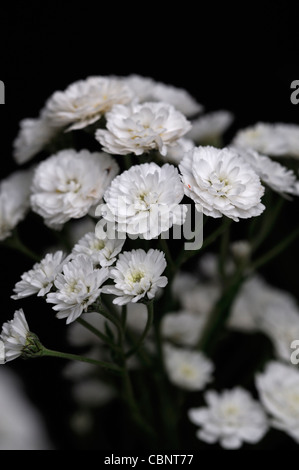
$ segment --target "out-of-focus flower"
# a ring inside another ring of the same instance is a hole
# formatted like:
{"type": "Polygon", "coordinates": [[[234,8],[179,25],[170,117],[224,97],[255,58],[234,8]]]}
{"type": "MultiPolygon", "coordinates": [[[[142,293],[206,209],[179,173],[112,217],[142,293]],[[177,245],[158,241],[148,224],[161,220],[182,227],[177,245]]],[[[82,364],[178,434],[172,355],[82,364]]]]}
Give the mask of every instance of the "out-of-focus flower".
{"type": "Polygon", "coordinates": [[[187,151],[192,149],[196,146],[195,145],[192,141],[192,140],[183,137],[179,139],[178,139],[176,143],[170,147],[168,149],[166,157],[161,156],[165,160],[167,160],[172,163],[178,165],[182,160],[184,156],[187,151]]]}
{"type": "Polygon", "coordinates": [[[0,242],[11,235],[12,230],[16,227],[18,223],[24,219],[30,208],[30,187],[32,179],[32,170],[26,170],[22,171],[18,171],[12,174],[0,182],[0,242]]]}
{"type": "Polygon", "coordinates": [[[31,205],[33,210],[44,218],[46,224],[52,228],[60,228],[64,223],[73,218],[80,218],[87,214],[91,207],[98,203],[112,180],[117,174],[119,169],[117,164],[109,155],[96,152],[92,153],[87,150],[82,150],[78,152],[72,149],[66,149],[50,157],[37,166],[33,179],[31,199],[31,205]]]}
{"type": "Polygon", "coordinates": [[[167,278],[161,275],[166,267],[165,254],[158,250],[151,249],[147,252],[141,249],[137,249],[129,252],[124,252],[120,254],[115,266],[110,270],[110,276],[114,281],[115,285],[108,285],[103,287],[103,292],[115,295],[116,297],[113,301],[114,304],[123,305],[132,302],[137,302],[140,300],[152,300],[155,296],[159,287],[164,288],[167,283],[167,278]]]}
{"type": "Polygon", "coordinates": [[[192,121],[192,127],[190,131],[186,134],[186,138],[190,139],[198,145],[215,145],[230,126],[234,120],[234,116],[231,112],[224,110],[217,111],[211,112],[201,116],[195,120],[192,121]]]}
{"type": "Polygon", "coordinates": [[[183,159],[179,166],[182,176],[182,180],[184,184],[185,194],[194,200],[196,209],[204,214],[215,218],[222,217],[224,215],[237,221],[241,218],[248,218],[260,215],[266,207],[260,202],[264,192],[264,188],[261,184],[259,177],[249,165],[234,151],[227,148],[219,149],[209,146],[205,147],[196,147],[185,154],[183,159]]]}
{"type": "Polygon", "coordinates": [[[271,418],[271,425],[275,428],[285,432],[299,444],[299,371],[294,367],[275,361],[270,361],[263,372],[256,375],[256,385],[260,399],[271,418]]]}
{"type": "Polygon", "coordinates": [[[196,435],[199,439],[211,444],[218,442],[224,449],[237,449],[241,447],[244,442],[254,444],[260,441],[268,431],[269,427],[266,415],[260,403],[253,399],[249,392],[239,386],[231,390],[225,390],[220,393],[212,390],[205,393],[205,399],[208,406],[190,409],[188,415],[190,420],[196,425],[200,427],[196,435]]]}
{"type": "Polygon", "coordinates": [[[81,129],[97,121],[101,116],[106,114],[115,104],[124,104],[128,103],[132,100],[133,95],[129,87],[125,85],[122,81],[106,77],[88,77],[87,79],[77,81],[71,84],[63,91],[57,91],[47,100],[42,114],[50,121],[53,126],[60,127],[68,126],[67,131],[81,129]]]}
{"type": "Polygon", "coordinates": [[[212,374],[214,370],[214,366],[210,359],[209,359],[201,352],[175,347],[169,344],[165,344],[163,349],[164,355],[164,361],[167,374],[170,381],[175,385],[183,389],[190,391],[196,391],[203,390],[212,379],[212,374]]]}
{"type": "Polygon", "coordinates": [[[235,136],[232,142],[232,145],[246,148],[250,148],[266,155],[275,156],[289,156],[297,158],[299,157],[299,126],[294,124],[280,123],[269,123],[259,122],[254,125],[238,131],[235,136]]]}
{"type": "Polygon", "coordinates": [[[45,296],[51,289],[57,275],[61,270],[63,265],[66,260],[66,255],[60,250],[56,252],[47,254],[40,262],[35,264],[31,270],[22,274],[21,281],[17,282],[14,288],[15,295],[10,296],[15,300],[21,299],[35,294],[38,296],[45,296]]]}
{"type": "Polygon", "coordinates": [[[42,117],[37,118],[28,118],[21,120],[19,125],[20,129],[13,143],[13,156],[16,162],[20,165],[25,163],[30,160],[47,146],[58,132],[57,129],[50,124],[49,120],[42,117]]]}
{"type": "Polygon", "coordinates": [[[154,163],[147,164],[135,165],[115,178],[105,193],[104,198],[106,204],[102,205],[99,209],[105,220],[116,224],[116,230],[133,235],[141,235],[146,239],[151,239],[166,231],[174,225],[181,225],[185,219],[187,207],[179,204],[184,196],[184,189],[179,176],[178,171],[173,165],[166,164],[161,167],[154,163]]]}
{"type": "Polygon", "coordinates": [[[88,306],[95,302],[102,292],[102,284],[109,278],[109,272],[108,268],[95,269],[91,259],[85,255],[77,255],[75,258],[63,265],[62,273],[58,274],[54,282],[57,291],[48,293],[46,301],[49,303],[54,304],[53,309],[58,312],[56,315],[58,319],[66,318],[66,323],[68,324],[76,320],[82,313],[87,311],[88,306]]]}
{"type": "Polygon", "coordinates": [[[142,104],[133,103],[130,105],[115,105],[110,112],[106,114],[107,123],[106,125],[107,129],[98,129],[95,134],[96,139],[101,143],[104,151],[114,154],[123,155],[132,153],[136,155],[141,155],[152,150],[158,150],[162,155],[166,156],[168,147],[172,145],[190,129],[191,125],[184,115],[178,111],[172,106],[166,103],[156,102],[158,103],[149,102],[142,104]]]}
{"type": "Polygon", "coordinates": [[[205,322],[203,316],[197,315],[192,312],[179,310],[181,311],[175,312],[169,312],[164,315],[161,322],[161,333],[163,337],[169,341],[182,346],[195,346],[197,343],[204,326],[205,322]]]}

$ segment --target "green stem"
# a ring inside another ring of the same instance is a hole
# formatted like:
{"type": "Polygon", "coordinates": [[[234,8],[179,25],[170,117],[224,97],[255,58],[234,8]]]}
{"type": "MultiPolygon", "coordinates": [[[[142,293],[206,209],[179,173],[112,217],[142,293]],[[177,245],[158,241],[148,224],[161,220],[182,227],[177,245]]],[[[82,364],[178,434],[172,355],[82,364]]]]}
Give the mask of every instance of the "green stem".
{"type": "Polygon", "coordinates": [[[223,282],[225,282],[226,276],[226,274],[225,267],[227,259],[228,251],[230,236],[230,231],[231,219],[225,218],[224,218],[222,224],[223,222],[223,231],[221,237],[220,249],[219,264],[219,272],[223,282]]]}
{"type": "Polygon", "coordinates": [[[285,201],[281,196],[276,205],[271,211],[268,209],[269,212],[267,214],[267,208],[264,217],[263,223],[260,231],[257,236],[254,237],[254,239],[251,244],[252,246],[252,251],[256,251],[257,249],[263,242],[271,231],[282,209],[283,205],[285,201]]]}
{"type": "Polygon", "coordinates": [[[250,265],[250,269],[252,270],[256,270],[273,259],[277,256],[289,246],[299,235],[299,227],[298,227],[287,237],[270,250],[255,261],[250,265]]]}
{"type": "Polygon", "coordinates": [[[125,355],[127,358],[131,356],[137,352],[141,346],[145,338],[153,323],[153,313],[154,315],[153,306],[153,301],[152,301],[147,304],[147,320],[145,328],[139,340],[135,346],[128,351],[125,355]]]}
{"type": "Polygon", "coordinates": [[[112,342],[107,335],[106,335],[94,327],[89,323],[81,318],[78,318],[77,321],[80,324],[98,337],[103,341],[109,345],[112,349],[119,352],[120,351],[119,347],[112,342]]]}
{"type": "Polygon", "coordinates": [[[159,237],[159,241],[162,250],[165,254],[169,269],[173,272],[177,271],[176,270],[176,265],[172,257],[167,243],[165,239],[161,236],[159,237]]]}
{"type": "Polygon", "coordinates": [[[101,361],[83,356],[78,355],[74,354],[57,351],[51,350],[44,347],[43,346],[42,354],[40,355],[44,356],[55,357],[65,359],[78,361],[87,363],[99,366],[105,369],[106,369],[110,370],[114,372],[123,373],[123,369],[116,365],[103,361],[101,361]]]}
{"type": "Polygon", "coordinates": [[[15,230],[11,237],[7,239],[4,241],[4,245],[9,247],[10,248],[20,252],[29,258],[38,263],[41,259],[41,257],[39,256],[23,244],[23,243],[20,239],[16,231],[15,230]]]}

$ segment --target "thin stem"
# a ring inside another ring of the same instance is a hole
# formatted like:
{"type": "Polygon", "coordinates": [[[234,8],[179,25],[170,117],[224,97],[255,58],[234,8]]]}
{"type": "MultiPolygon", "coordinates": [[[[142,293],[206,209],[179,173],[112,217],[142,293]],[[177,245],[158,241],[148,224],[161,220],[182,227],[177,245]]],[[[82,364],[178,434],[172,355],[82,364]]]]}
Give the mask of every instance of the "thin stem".
{"type": "Polygon", "coordinates": [[[41,257],[39,256],[26,246],[23,243],[20,239],[16,231],[14,231],[11,237],[7,239],[4,241],[4,245],[9,247],[10,248],[18,251],[22,253],[29,258],[38,263],[41,259],[41,257]]]}
{"type": "Polygon", "coordinates": [[[93,326],[85,320],[81,319],[83,318],[78,318],[77,321],[80,324],[98,337],[103,341],[109,345],[109,347],[110,347],[116,351],[120,351],[119,347],[112,342],[107,335],[106,335],[93,326]]]}
{"type": "Polygon", "coordinates": [[[281,196],[275,207],[267,214],[267,211],[265,214],[263,223],[260,231],[257,236],[256,236],[252,242],[252,251],[256,251],[259,246],[261,245],[268,235],[273,227],[280,213],[282,208],[285,201],[281,196]]]}
{"type": "Polygon", "coordinates": [[[147,304],[147,320],[145,328],[139,340],[135,346],[128,351],[125,355],[127,358],[131,356],[137,352],[141,346],[146,336],[152,325],[153,321],[153,316],[154,312],[153,307],[153,301],[152,301],[147,304]]]}
{"type": "Polygon", "coordinates": [[[221,237],[220,249],[219,264],[219,272],[222,279],[225,283],[226,273],[225,268],[227,257],[229,244],[230,236],[230,231],[231,219],[225,218],[224,218],[222,223],[224,227],[223,226],[223,231],[221,237]]]}
{"type": "Polygon", "coordinates": [[[252,270],[256,270],[258,269],[265,264],[273,259],[277,256],[289,246],[299,235],[299,226],[298,228],[294,230],[291,234],[278,244],[251,264],[250,269],[252,270]]]}
{"type": "Polygon", "coordinates": [[[74,354],[57,351],[51,350],[44,347],[43,346],[42,356],[56,357],[59,358],[72,360],[89,363],[95,365],[99,366],[105,369],[120,373],[123,373],[123,369],[116,365],[103,361],[101,361],[83,356],[78,355],[74,354]]]}
{"type": "Polygon", "coordinates": [[[159,237],[159,241],[162,250],[165,254],[168,265],[171,271],[176,271],[176,266],[171,254],[167,243],[165,239],[161,236],[159,237]]]}

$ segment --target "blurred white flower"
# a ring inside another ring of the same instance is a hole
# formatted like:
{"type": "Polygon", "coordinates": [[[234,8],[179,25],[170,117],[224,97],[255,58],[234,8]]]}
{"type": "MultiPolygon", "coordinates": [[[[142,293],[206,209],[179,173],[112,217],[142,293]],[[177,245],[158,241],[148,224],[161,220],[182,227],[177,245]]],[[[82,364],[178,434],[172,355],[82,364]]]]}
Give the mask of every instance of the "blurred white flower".
{"type": "Polygon", "coordinates": [[[181,162],[184,156],[187,151],[192,149],[196,146],[195,145],[192,141],[192,140],[183,137],[179,139],[178,139],[175,144],[168,148],[166,157],[162,156],[163,159],[177,165],[181,162]]]}
{"type": "Polygon", "coordinates": [[[44,218],[46,224],[52,228],[60,228],[64,223],[73,218],[80,218],[87,214],[91,207],[98,203],[112,180],[118,172],[119,168],[115,161],[107,154],[96,152],[92,153],[87,150],[82,150],[78,152],[72,149],[67,149],[59,152],[39,164],[35,171],[33,179],[31,199],[31,205],[33,210],[44,218]]]}
{"type": "Polygon", "coordinates": [[[221,288],[220,284],[207,282],[202,282],[204,283],[199,283],[191,289],[186,289],[180,296],[180,300],[181,304],[184,309],[194,313],[206,320],[221,295],[221,288]]]}
{"type": "Polygon", "coordinates": [[[274,191],[283,195],[290,194],[299,195],[298,188],[299,181],[293,171],[266,156],[260,154],[254,150],[247,148],[248,149],[234,147],[235,149],[253,169],[259,176],[262,182],[274,191]]]}
{"type": "Polygon", "coordinates": [[[158,150],[164,157],[167,153],[167,149],[186,133],[190,129],[191,125],[184,115],[178,111],[172,106],[166,103],[156,102],[148,102],[143,104],[132,103],[131,105],[115,105],[106,115],[107,123],[106,125],[107,129],[98,129],[95,134],[96,139],[100,142],[106,152],[114,154],[123,155],[133,153],[136,155],[141,155],[152,150],[158,150]]]}
{"type": "Polygon", "coordinates": [[[20,129],[13,143],[13,156],[16,162],[20,165],[25,163],[33,158],[37,154],[45,148],[56,134],[57,130],[55,127],[51,126],[49,120],[41,117],[37,118],[28,118],[21,120],[19,125],[20,129]]]}
{"type": "Polygon", "coordinates": [[[54,253],[49,253],[39,262],[34,264],[33,268],[27,272],[23,273],[21,277],[21,281],[17,282],[13,290],[16,293],[10,297],[16,300],[32,295],[37,294],[37,296],[45,296],[51,289],[58,273],[61,272],[64,262],[66,262],[66,255],[60,250],[54,253]]]}
{"type": "Polygon", "coordinates": [[[26,170],[22,171],[16,171],[0,182],[0,242],[11,235],[12,230],[16,227],[18,223],[24,219],[30,208],[30,187],[32,179],[32,170],[26,170]]]}
{"type": "Polygon", "coordinates": [[[182,88],[156,81],[149,77],[144,77],[136,74],[132,74],[123,78],[125,84],[127,84],[133,91],[139,102],[154,102],[161,101],[172,105],[186,116],[190,117],[198,113],[203,111],[203,106],[186,90],[182,88]]]}
{"type": "Polygon", "coordinates": [[[114,179],[104,195],[104,199],[106,203],[99,208],[100,213],[104,219],[110,222],[116,223],[116,230],[133,235],[141,235],[146,239],[151,239],[166,231],[174,225],[181,225],[185,219],[187,207],[179,204],[184,196],[184,189],[179,176],[178,171],[173,165],[166,164],[161,167],[154,163],[133,166],[114,179]]]}
{"type": "Polygon", "coordinates": [[[0,401],[2,405],[0,408],[0,450],[54,450],[47,433],[46,427],[41,415],[28,398],[21,382],[11,369],[1,368],[0,373],[0,401]]]}
{"type": "Polygon", "coordinates": [[[166,277],[161,275],[166,267],[165,254],[158,250],[151,249],[147,252],[141,249],[137,249],[129,252],[124,252],[120,254],[115,266],[110,271],[110,276],[114,281],[115,285],[108,285],[103,287],[103,292],[115,295],[117,296],[113,301],[114,304],[123,305],[132,302],[137,302],[142,299],[147,300],[153,300],[159,287],[165,287],[168,281],[166,277]]]}
{"type": "Polygon", "coordinates": [[[161,322],[161,334],[163,338],[174,343],[178,345],[185,346],[195,346],[198,342],[205,323],[204,317],[193,313],[188,311],[181,310],[177,312],[169,312],[164,315],[161,322]]]}
{"type": "Polygon", "coordinates": [[[111,266],[116,260],[117,255],[120,253],[125,242],[125,240],[116,238],[112,239],[105,237],[100,238],[95,232],[89,232],[82,237],[75,245],[73,248],[72,253],[76,255],[79,254],[84,254],[90,257],[94,265],[99,265],[103,267],[111,266]]]}
{"type": "Polygon", "coordinates": [[[271,425],[275,428],[287,433],[291,437],[299,444],[299,371],[291,365],[287,365],[276,361],[270,361],[267,365],[264,371],[256,375],[256,385],[260,399],[265,408],[271,417],[271,425]]]}
{"type": "Polygon", "coordinates": [[[120,81],[107,77],[88,77],[87,79],[77,81],[71,84],[63,91],[57,91],[47,100],[42,114],[50,121],[53,126],[61,127],[68,126],[67,131],[81,129],[97,121],[101,116],[106,114],[115,104],[124,104],[128,103],[132,100],[133,95],[129,87],[120,81]]]}
{"type": "Polygon", "coordinates": [[[225,110],[220,110],[218,111],[210,112],[192,121],[192,126],[190,131],[186,134],[186,138],[190,139],[198,145],[212,144],[218,141],[226,131],[232,123],[234,119],[233,113],[225,110]]]}
{"type": "Polygon", "coordinates": [[[196,425],[200,427],[196,435],[199,439],[210,444],[218,442],[224,449],[237,449],[241,447],[244,442],[254,444],[260,441],[267,432],[269,427],[266,415],[260,403],[252,398],[249,392],[239,386],[231,390],[225,390],[220,393],[212,390],[205,393],[205,399],[208,406],[190,409],[188,415],[190,420],[196,425]]]}
{"type": "Polygon", "coordinates": [[[87,407],[97,407],[105,405],[115,398],[116,394],[116,390],[110,385],[99,379],[95,377],[90,377],[83,380],[73,384],[71,392],[74,399],[80,406],[87,407]]]}
{"type": "Polygon", "coordinates": [[[29,328],[22,308],[14,312],[13,319],[8,321],[4,323],[2,327],[2,331],[0,337],[4,344],[5,358],[5,362],[11,361],[17,358],[22,355],[24,347],[26,346],[26,344],[29,332],[29,328]]]}
{"type": "Polygon", "coordinates": [[[294,124],[278,123],[271,123],[259,122],[254,125],[238,131],[235,136],[232,142],[232,145],[246,148],[250,148],[264,154],[272,156],[286,156],[299,157],[299,126],[294,124]]]}
{"type": "Polygon", "coordinates": [[[180,347],[175,347],[169,344],[165,344],[163,349],[164,361],[167,374],[170,381],[175,385],[183,389],[190,391],[196,391],[203,390],[212,379],[212,374],[214,370],[214,366],[211,360],[206,357],[202,352],[179,348],[180,347]]]}
{"type": "Polygon", "coordinates": [[[87,311],[88,306],[96,301],[102,291],[102,284],[109,278],[109,272],[108,268],[95,269],[91,259],[85,255],[77,255],[75,258],[63,265],[62,273],[58,273],[54,282],[55,287],[57,288],[57,292],[50,292],[47,296],[47,302],[54,304],[53,309],[58,312],[56,315],[58,319],[66,318],[66,323],[68,324],[76,320],[82,313],[87,311]]]}
{"type": "Polygon", "coordinates": [[[185,190],[185,194],[194,200],[196,209],[204,214],[215,218],[222,217],[224,215],[237,221],[241,218],[248,218],[260,215],[266,207],[260,202],[264,192],[264,188],[261,184],[259,177],[249,165],[235,152],[229,148],[219,149],[209,146],[205,147],[197,147],[187,152],[179,166],[181,172],[185,190]]]}

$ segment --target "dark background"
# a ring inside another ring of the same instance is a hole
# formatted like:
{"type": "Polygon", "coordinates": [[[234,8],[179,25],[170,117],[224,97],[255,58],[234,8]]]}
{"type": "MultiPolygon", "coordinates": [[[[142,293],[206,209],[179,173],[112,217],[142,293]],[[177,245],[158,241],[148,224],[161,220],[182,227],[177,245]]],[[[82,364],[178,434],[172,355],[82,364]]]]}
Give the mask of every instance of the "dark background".
{"type": "MultiPolygon", "coordinates": [[[[0,17],[0,79],[5,82],[6,104],[0,107],[1,162],[0,177],[4,177],[17,168],[11,156],[13,140],[17,134],[19,121],[26,117],[36,117],[47,98],[56,90],[63,89],[73,81],[92,75],[125,75],[136,73],[186,89],[204,105],[207,111],[227,108],[237,117],[230,131],[231,135],[238,129],[259,121],[299,123],[299,106],[292,105],[290,99],[292,81],[299,78],[298,58],[299,42],[295,12],[283,1],[270,6],[247,3],[230,8],[211,3],[209,7],[203,2],[189,2],[170,4],[161,11],[161,3],[139,2],[136,7],[121,3],[87,2],[79,5],[72,2],[15,2],[3,5],[0,17]]],[[[43,365],[33,361],[16,361],[8,366],[16,370],[23,378],[30,396],[46,416],[51,437],[59,448],[72,448],[76,445],[68,434],[67,421],[70,405],[68,388],[59,379],[62,365],[55,360],[45,359],[43,365]]],[[[40,300],[16,302],[9,300],[13,286],[23,272],[31,267],[32,262],[21,256],[2,247],[0,280],[1,322],[11,318],[15,309],[23,307],[32,330],[39,334],[49,347],[58,347],[63,344],[65,329],[64,323],[55,319],[51,310],[40,300]]],[[[297,294],[297,276],[294,267],[299,259],[296,243],[291,253],[278,259],[267,273],[272,282],[297,294]]],[[[26,222],[27,241],[33,246],[41,246],[46,233],[40,226],[38,233],[31,231],[30,220],[26,222]]],[[[287,205],[283,221],[295,224],[298,217],[298,204],[287,205]]]]}

